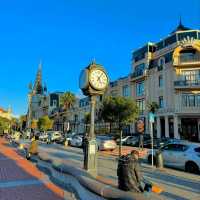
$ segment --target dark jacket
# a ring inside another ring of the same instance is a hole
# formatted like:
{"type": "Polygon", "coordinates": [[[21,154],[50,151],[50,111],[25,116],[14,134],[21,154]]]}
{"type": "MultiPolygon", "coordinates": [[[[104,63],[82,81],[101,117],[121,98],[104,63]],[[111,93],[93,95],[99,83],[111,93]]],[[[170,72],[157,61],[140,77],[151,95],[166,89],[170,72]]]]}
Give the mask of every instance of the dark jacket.
{"type": "Polygon", "coordinates": [[[142,184],[143,180],[143,177],[140,171],[140,168],[138,160],[129,155],[125,156],[122,156],[119,161],[118,166],[117,172],[118,178],[119,189],[121,189],[125,191],[142,192],[143,192],[143,188],[142,184]]]}

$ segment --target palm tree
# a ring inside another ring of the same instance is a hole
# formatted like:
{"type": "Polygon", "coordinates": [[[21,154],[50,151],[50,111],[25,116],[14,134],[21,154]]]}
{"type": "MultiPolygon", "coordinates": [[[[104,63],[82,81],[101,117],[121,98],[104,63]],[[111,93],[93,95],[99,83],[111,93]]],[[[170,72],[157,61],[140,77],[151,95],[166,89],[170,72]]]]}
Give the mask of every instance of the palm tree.
{"type": "Polygon", "coordinates": [[[68,91],[69,92],[65,92],[61,97],[60,105],[61,103],[61,106],[65,109],[63,110],[67,110],[71,108],[71,106],[72,108],[76,100],[76,98],[74,94],[68,91]]]}
{"type": "Polygon", "coordinates": [[[158,106],[157,102],[148,102],[147,105],[148,111],[151,112],[155,113],[159,108],[159,104],[158,106]]]}

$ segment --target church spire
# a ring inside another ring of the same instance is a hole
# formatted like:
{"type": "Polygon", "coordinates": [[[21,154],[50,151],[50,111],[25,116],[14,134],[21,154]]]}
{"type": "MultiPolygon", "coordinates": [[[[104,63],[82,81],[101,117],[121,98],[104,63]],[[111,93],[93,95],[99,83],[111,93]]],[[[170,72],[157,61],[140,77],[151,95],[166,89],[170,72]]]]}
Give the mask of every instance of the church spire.
{"type": "Polygon", "coordinates": [[[38,67],[38,71],[37,72],[35,81],[33,91],[35,94],[43,94],[42,79],[42,64],[41,60],[38,67]]]}

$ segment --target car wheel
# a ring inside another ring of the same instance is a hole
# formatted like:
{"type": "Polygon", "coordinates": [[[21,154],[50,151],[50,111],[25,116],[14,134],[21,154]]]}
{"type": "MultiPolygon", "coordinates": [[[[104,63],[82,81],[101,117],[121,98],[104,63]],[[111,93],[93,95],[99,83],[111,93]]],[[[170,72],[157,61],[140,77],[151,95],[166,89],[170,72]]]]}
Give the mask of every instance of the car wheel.
{"type": "MultiPolygon", "coordinates": [[[[149,155],[148,158],[148,163],[151,164],[152,164],[152,155],[149,155]]],[[[153,162],[155,166],[156,161],[155,156],[153,156],[153,162]]]]}
{"type": "Polygon", "coordinates": [[[199,169],[196,163],[189,161],[191,162],[187,162],[185,166],[185,171],[191,173],[198,173],[199,171],[199,169]]]}

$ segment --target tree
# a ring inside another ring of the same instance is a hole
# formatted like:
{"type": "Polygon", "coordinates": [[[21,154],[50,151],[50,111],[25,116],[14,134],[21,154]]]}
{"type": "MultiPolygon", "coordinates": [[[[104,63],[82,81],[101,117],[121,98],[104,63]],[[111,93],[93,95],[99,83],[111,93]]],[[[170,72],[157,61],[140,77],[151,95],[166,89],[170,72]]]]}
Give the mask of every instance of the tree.
{"type": "Polygon", "coordinates": [[[114,122],[118,123],[118,127],[120,132],[120,138],[119,155],[121,155],[121,146],[122,132],[123,126],[128,124],[134,122],[137,117],[138,117],[139,113],[139,109],[137,105],[136,106],[136,102],[129,98],[123,97],[113,97],[109,96],[104,99],[103,104],[101,110],[101,118],[106,122],[110,122],[110,123],[114,122]]]}
{"type": "Polygon", "coordinates": [[[32,119],[31,122],[31,129],[36,129],[38,127],[37,124],[38,121],[36,119],[32,119]]]}
{"type": "Polygon", "coordinates": [[[53,120],[49,119],[50,118],[46,115],[40,118],[39,119],[37,123],[37,127],[38,125],[39,130],[44,131],[48,131],[46,130],[52,129],[53,125],[53,120]]]}
{"type": "Polygon", "coordinates": [[[69,108],[73,107],[74,104],[76,100],[76,98],[74,94],[68,91],[69,92],[65,92],[61,97],[61,102],[60,103],[62,107],[66,110],[71,109],[69,108]]]}
{"type": "Polygon", "coordinates": [[[151,112],[155,113],[159,108],[159,104],[158,106],[157,102],[150,102],[152,103],[148,102],[147,105],[148,111],[151,112]]]}
{"type": "Polygon", "coordinates": [[[10,127],[10,121],[6,118],[0,117],[0,133],[3,133],[6,129],[8,131],[10,127]]]}

